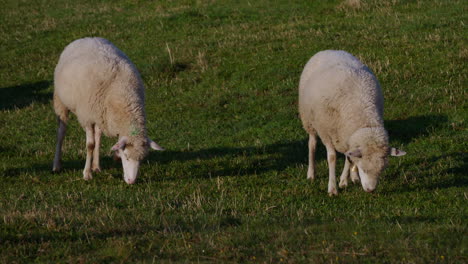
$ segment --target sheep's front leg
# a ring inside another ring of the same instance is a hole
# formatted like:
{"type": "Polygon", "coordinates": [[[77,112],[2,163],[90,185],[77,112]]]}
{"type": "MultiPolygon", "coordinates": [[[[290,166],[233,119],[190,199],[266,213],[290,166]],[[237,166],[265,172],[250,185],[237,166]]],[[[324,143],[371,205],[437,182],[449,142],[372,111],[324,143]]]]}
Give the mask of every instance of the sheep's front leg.
{"type": "Polygon", "coordinates": [[[86,130],[86,146],[87,152],[85,168],[84,167],[83,175],[85,180],[91,180],[92,178],[91,167],[92,157],[95,146],[94,134],[94,130],[92,126],[87,126],[85,130],[86,130]]]}
{"type": "Polygon", "coordinates": [[[348,179],[350,166],[350,162],[348,158],[348,157],[345,156],[345,164],[342,173],[340,177],[340,181],[339,186],[341,188],[347,187],[348,185],[348,179]]]}
{"type": "Polygon", "coordinates": [[[327,158],[329,169],[329,177],[328,188],[328,192],[330,196],[338,194],[337,190],[336,181],[336,174],[335,170],[336,164],[336,152],[333,146],[327,144],[326,146],[327,154],[327,158]]]}
{"type": "Polygon", "coordinates": [[[356,165],[357,164],[352,164],[351,169],[350,176],[353,183],[358,183],[360,179],[359,178],[358,173],[358,169],[356,165]]]}
{"type": "Polygon", "coordinates": [[[316,135],[315,133],[311,133],[309,136],[309,140],[308,144],[309,150],[309,162],[307,175],[307,179],[312,180],[315,178],[315,153],[317,140],[316,139],[316,135]]]}
{"type": "Polygon", "coordinates": [[[102,131],[96,124],[94,127],[94,136],[95,144],[93,153],[92,166],[92,171],[95,172],[99,172],[101,171],[100,166],[100,161],[99,156],[100,146],[102,131]]]}
{"type": "Polygon", "coordinates": [[[55,154],[53,164],[53,172],[57,172],[61,170],[62,145],[66,130],[66,123],[59,118],[57,118],[59,127],[58,126],[57,135],[57,141],[55,154]]]}

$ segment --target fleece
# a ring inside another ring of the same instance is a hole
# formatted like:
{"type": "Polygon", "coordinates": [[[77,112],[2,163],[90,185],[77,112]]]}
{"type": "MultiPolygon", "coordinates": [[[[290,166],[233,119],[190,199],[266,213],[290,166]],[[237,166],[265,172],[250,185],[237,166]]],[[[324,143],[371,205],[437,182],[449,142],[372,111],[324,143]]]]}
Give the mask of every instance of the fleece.
{"type": "Polygon", "coordinates": [[[74,41],[67,46],[60,56],[54,75],[54,108],[57,115],[63,122],[67,122],[69,110],[74,113],[83,128],[97,126],[101,129],[104,134],[109,137],[124,136],[128,137],[128,145],[133,147],[129,154],[130,159],[141,160],[148,152],[147,134],[145,124],[144,97],[144,85],[139,73],[135,66],[124,53],[107,40],[102,38],[82,38],[74,41]]]}

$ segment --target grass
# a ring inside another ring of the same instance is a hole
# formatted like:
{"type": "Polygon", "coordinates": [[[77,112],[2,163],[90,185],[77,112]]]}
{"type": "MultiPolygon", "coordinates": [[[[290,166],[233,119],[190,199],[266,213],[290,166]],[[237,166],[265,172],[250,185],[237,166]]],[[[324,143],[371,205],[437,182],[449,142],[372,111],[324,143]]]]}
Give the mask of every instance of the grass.
{"type": "Polygon", "coordinates": [[[58,262],[87,263],[133,262],[330,263],[468,263],[467,248],[467,115],[467,4],[463,1],[276,1],[64,1],[24,1],[2,0],[0,32],[0,214],[0,263],[58,262]],[[51,102],[54,68],[64,47],[73,40],[84,36],[100,36],[109,39],[127,54],[138,67],[146,84],[148,127],[149,135],[168,150],[151,153],[141,167],[137,185],[127,186],[122,179],[122,168],[104,153],[115,143],[115,139],[103,139],[103,170],[89,182],[82,180],[85,152],[85,136],[75,117],[71,120],[64,145],[64,172],[51,174],[55,143],[56,123],[51,102]],[[367,195],[357,184],[341,191],[338,197],[327,197],[327,168],[324,149],[320,144],[318,155],[318,177],[314,183],[306,182],[307,160],[307,136],[300,124],[297,111],[297,87],[300,74],[306,62],[314,53],[326,49],[344,49],[357,56],[374,70],[384,91],[386,125],[393,145],[409,152],[406,156],[391,160],[376,193],[367,195]]]}

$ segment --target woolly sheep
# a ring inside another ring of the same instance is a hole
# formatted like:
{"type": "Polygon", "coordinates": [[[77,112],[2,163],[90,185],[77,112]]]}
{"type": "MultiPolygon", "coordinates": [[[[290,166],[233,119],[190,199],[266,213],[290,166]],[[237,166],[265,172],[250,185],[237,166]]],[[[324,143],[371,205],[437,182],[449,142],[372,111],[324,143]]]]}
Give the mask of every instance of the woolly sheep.
{"type": "Polygon", "coordinates": [[[346,154],[345,165],[340,180],[340,187],[347,186],[350,166],[353,182],[359,179],[355,167],[357,168],[363,189],[368,192],[372,192],[376,188],[379,176],[386,166],[388,155],[401,156],[407,153],[388,146],[388,136],[383,124],[383,96],[378,82],[371,70],[350,54],[344,51],[325,50],[318,53],[309,60],[301,74],[299,88],[299,111],[304,129],[309,133],[309,163],[307,179],[314,180],[315,164],[316,135],[318,134],[326,148],[329,173],[328,191],[329,195],[337,195],[335,168],[337,151],[346,154]]]}
{"type": "Polygon", "coordinates": [[[100,138],[102,133],[110,137],[118,137],[118,141],[111,149],[122,161],[125,182],[132,185],[137,178],[140,162],[147,154],[150,147],[156,150],[164,150],[158,144],[148,138],[145,124],[144,97],[144,86],[141,78],[135,66],[124,53],[107,40],[102,38],[82,38],[74,41],[67,46],[62,53],[55,69],[54,78],[55,87],[54,94],[54,109],[58,119],[58,127],[56,151],[53,164],[53,171],[59,171],[61,167],[62,145],[65,133],[69,110],[73,112],[86,132],[86,144],[87,150],[86,163],[83,173],[85,181],[92,179],[92,172],[100,172],[99,158],[100,138]]]}

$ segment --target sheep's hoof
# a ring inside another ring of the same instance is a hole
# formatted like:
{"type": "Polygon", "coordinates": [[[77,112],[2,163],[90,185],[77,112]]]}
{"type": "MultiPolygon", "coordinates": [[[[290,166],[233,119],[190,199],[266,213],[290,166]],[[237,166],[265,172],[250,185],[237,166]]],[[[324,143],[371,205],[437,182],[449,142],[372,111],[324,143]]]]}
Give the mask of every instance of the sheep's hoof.
{"type": "Polygon", "coordinates": [[[101,168],[98,166],[94,167],[92,169],[93,172],[100,173],[101,172],[101,168]]]}
{"type": "Polygon", "coordinates": [[[359,177],[355,177],[357,178],[352,178],[352,182],[355,184],[359,183],[360,180],[359,177]]]}
{"type": "Polygon", "coordinates": [[[54,166],[52,170],[53,173],[57,173],[61,171],[61,166],[54,166]]]}
{"type": "Polygon", "coordinates": [[[83,174],[83,179],[87,181],[92,179],[92,175],[90,171],[84,171],[83,174]]]}
{"type": "Polygon", "coordinates": [[[337,192],[336,188],[331,188],[333,189],[329,189],[328,194],[330,197],[335,196],[339,195],[338,194],[338,190],[337,192]]]}
{"type": "Polygon", "coordinates": [[[344,188],[348,187],[348,182],[346,181],[340,181],[339,186],[340,188],[344,188]]]}
{"type": "Polygon", "coordinates": [[[315,177],[314,178],[314,173],[310,171],[308,171],[307,175],[307,179],[311,181],[313,181],[315,177]]]}

